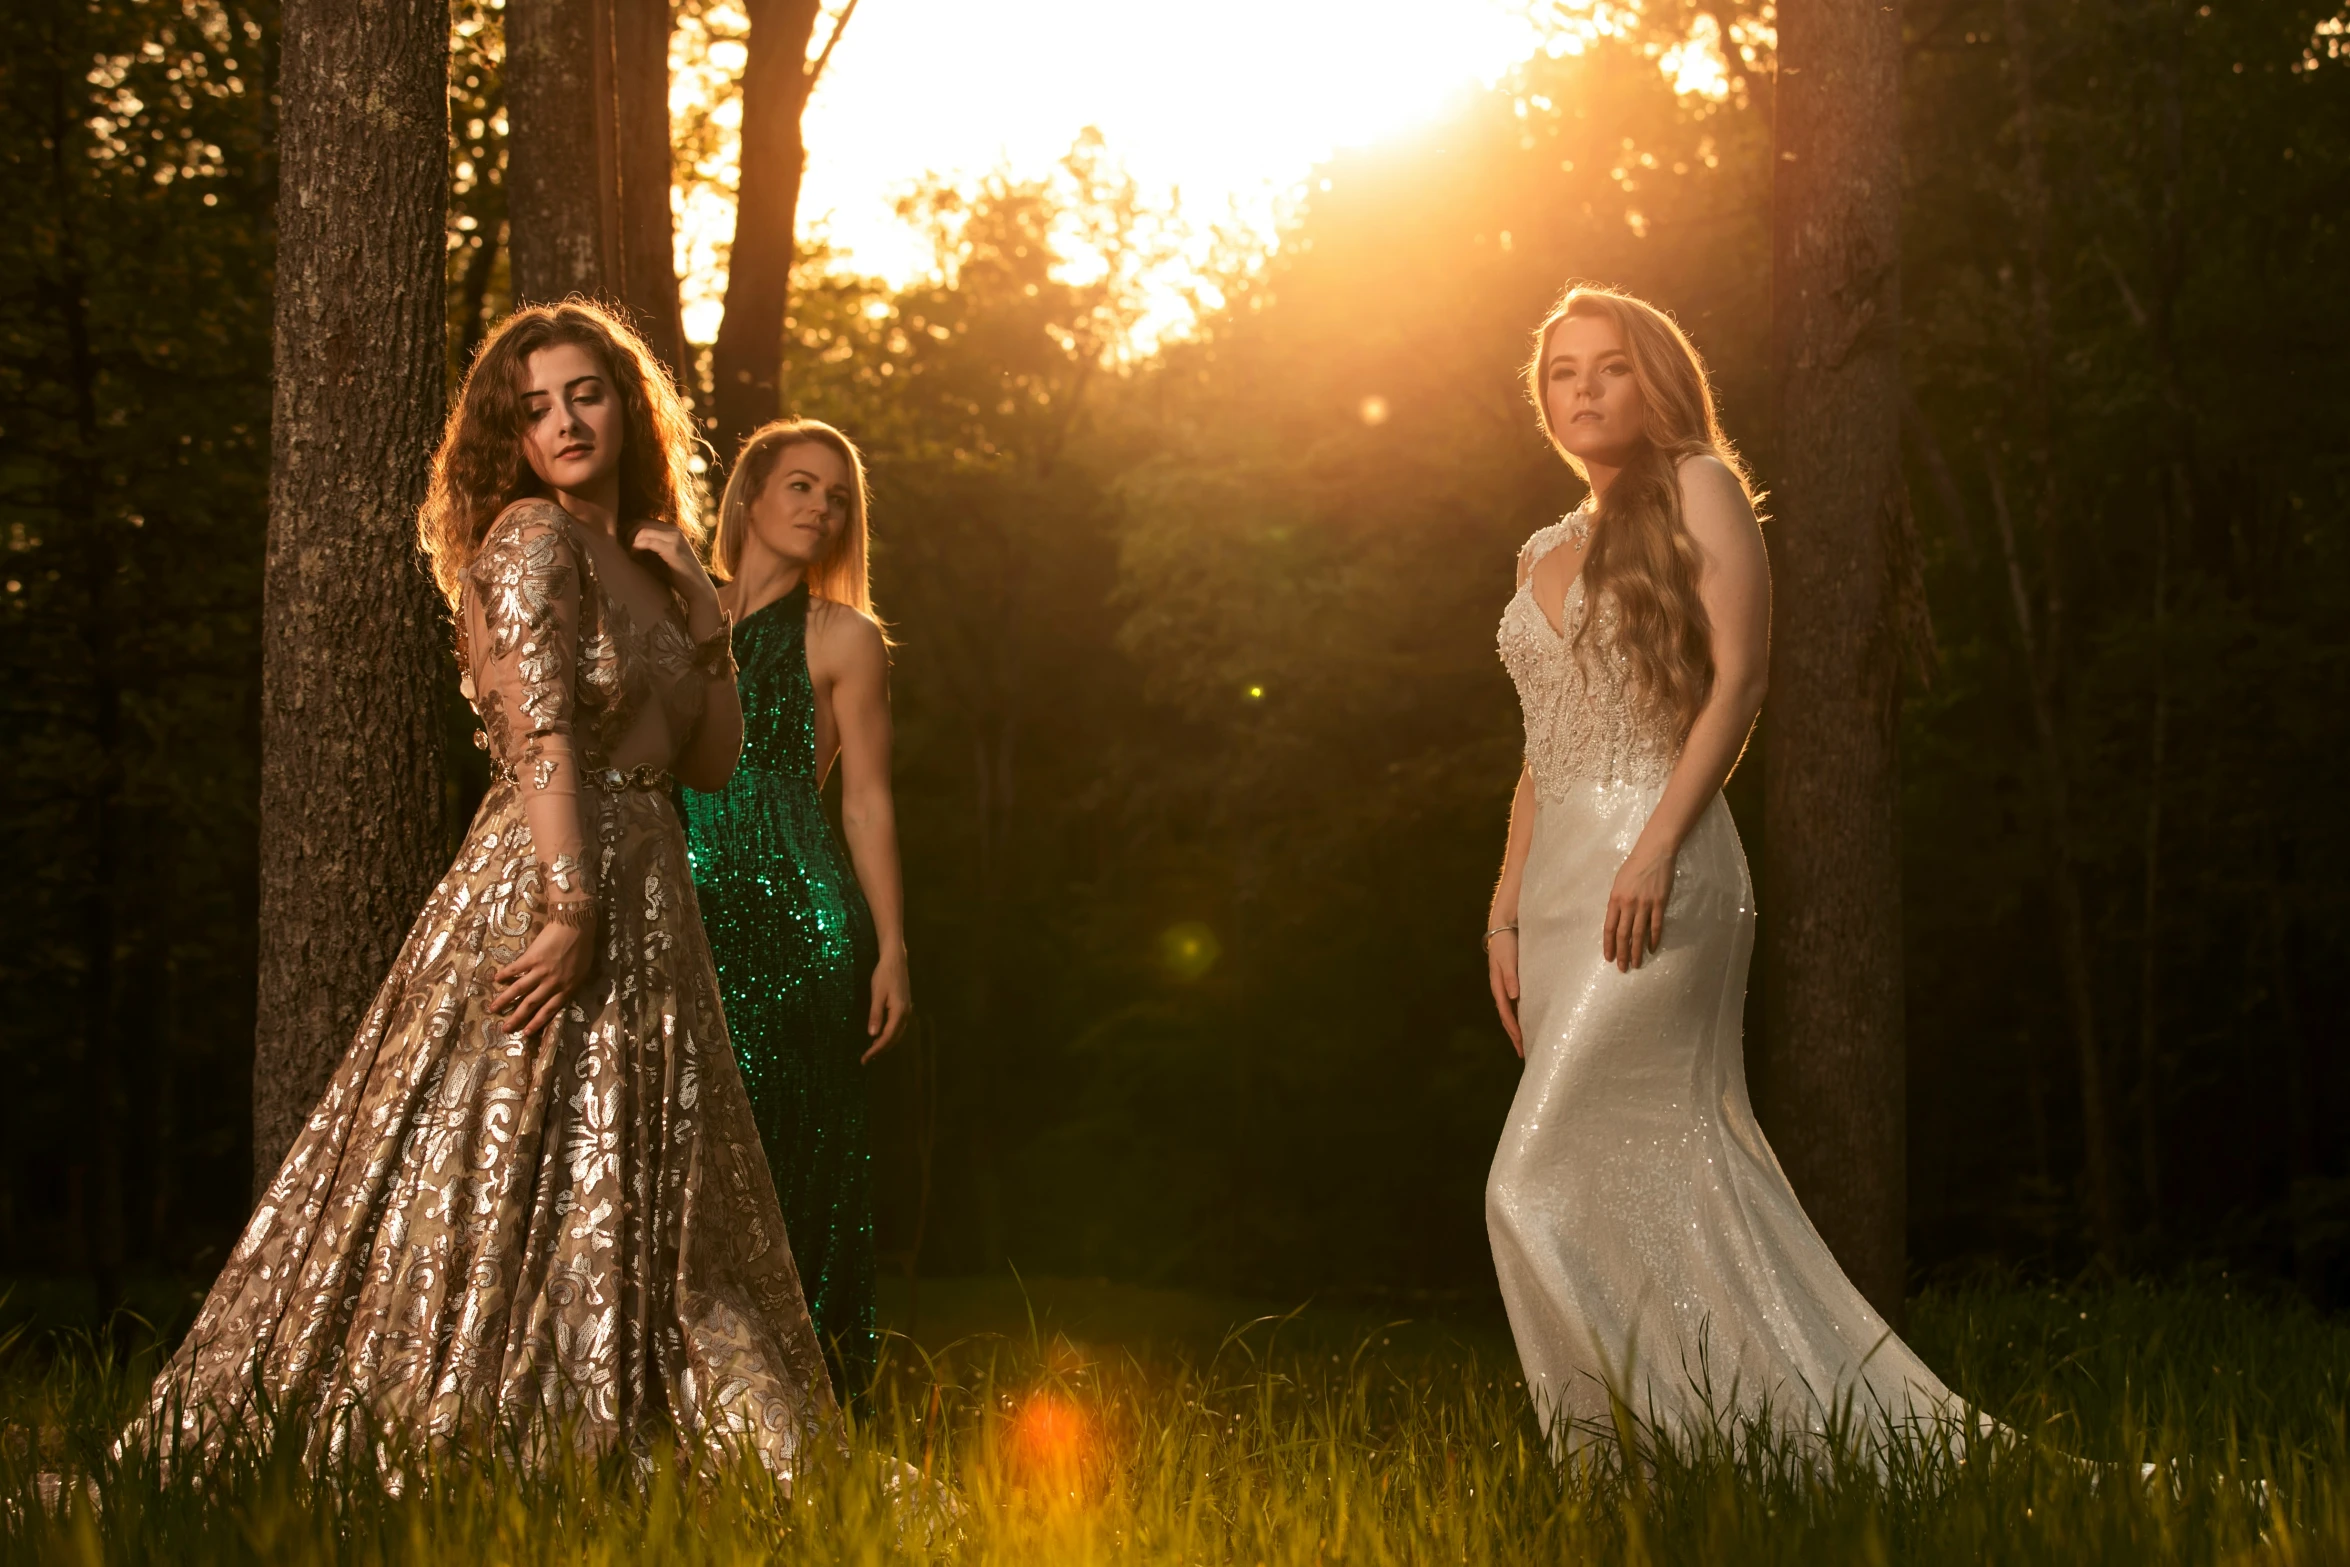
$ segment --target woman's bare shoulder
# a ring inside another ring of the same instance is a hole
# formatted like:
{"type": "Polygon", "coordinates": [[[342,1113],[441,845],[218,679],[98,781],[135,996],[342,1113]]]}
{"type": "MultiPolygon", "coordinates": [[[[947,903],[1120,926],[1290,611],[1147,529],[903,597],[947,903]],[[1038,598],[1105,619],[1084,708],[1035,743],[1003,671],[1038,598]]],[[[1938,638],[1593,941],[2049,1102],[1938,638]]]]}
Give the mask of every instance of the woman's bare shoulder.
{"type": "Polygon", "coordinates": [[[812,654],[841,672],[869,667],[886,670],[888,643],[877,620],[849,605],[832,600],[812,597],[809,604],[808,643],[812,654]]]}
{"type": "Polygon", "coordinates": [[[1742,507],[1746,500],[1746,490],[1738,476],[1719,456],[1711,452],[1695,452],[1682,457],[1676,462],[1676,476],[1684,499],[1696,497],[1717,498],[1734,497],[1742,507]]]}
{"type": "Polygon", "coordinates": [[[1698,453],[1681,458],[1676,465],[1676,477],[1686,524],[1699,536],[1727,531],[1741,533],[1757,529],[1758,523],[1744,482],[1722,459],[1710,453],[1698,453]]]}

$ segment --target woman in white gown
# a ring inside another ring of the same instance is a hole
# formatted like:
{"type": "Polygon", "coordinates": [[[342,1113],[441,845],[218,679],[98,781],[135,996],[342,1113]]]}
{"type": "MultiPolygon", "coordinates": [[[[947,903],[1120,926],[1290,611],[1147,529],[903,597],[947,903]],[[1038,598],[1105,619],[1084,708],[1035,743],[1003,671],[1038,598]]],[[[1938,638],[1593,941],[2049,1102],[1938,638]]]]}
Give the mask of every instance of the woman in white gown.
{"type": "Polygon", "coordinates": [[[1744,472],[1719,427],[1700,357],[1674,324],[1651,306],[1608,290],[1574,288],[1541,328],[1529,378],[1545,434],[1592,491],[1583,508],[1527,541],[1498,640],[1524,709],[1525,756],[1486,940],[1494,1000],[1526,1067],[1488,1180],[1486,1209],[1497,1271],[1531,1396],[1554,1441],[1567,1450],[1614,1430],[1614,1401],[1653,1434],[1674,1437],[1766,1419],[1770,1429],[1816,1437],[1846,1419],[1863,1435],[1964,1416],[1963,1406],[1851,1286],[1801,1207],[1753,1116],[1743,1070],[1741,1017],[1756,915],[1748,864],[1721,789],[1740,756],[1763,699],[1771,608],[1767,558],[1744,472]]]}

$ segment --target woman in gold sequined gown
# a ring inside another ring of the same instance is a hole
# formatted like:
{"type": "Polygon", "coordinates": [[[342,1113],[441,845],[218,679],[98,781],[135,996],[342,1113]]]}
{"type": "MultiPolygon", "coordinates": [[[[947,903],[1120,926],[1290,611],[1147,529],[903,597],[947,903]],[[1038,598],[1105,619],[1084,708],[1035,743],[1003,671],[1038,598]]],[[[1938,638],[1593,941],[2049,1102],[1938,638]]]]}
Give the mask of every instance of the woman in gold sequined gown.
{"type": "Polygon", "coordinates": [[[762,1150],[730,1046],[669,787],[671,776],[714,788],[732,771],[741,731],[726,624],[685,535],[688,422],[661,370],[624,326],[591,305],[518,311],[479,355],[441,446],[419,532],[457,621],[464,677],[496,775],[453,865],[431,895],[326,1092],[275,1177],[155,1392],[142,1432],[212,1451],[264,1401],[307,1425],[313,1455],[334,1453],[364,1430],[437,1445],[507,1437],[528,1453],[638,1448],[654,1434],[748,1446],[786,1477],[836,1413],[762,1150]]]}
{"type": "Polygon", "coordinates": [[[1896,1337],[1847,1279],[1801,1207],[1753,1115],[1743,1070],[1741,1018],[1756,915],[1751,878],[1722,790],[1762,704],[1771,590],[1761,534],[1695,351],[1669,319],[1637,299],[1577,288],[1538,332],[1531,388],[1546,434],[1593,489],[1585,508],[1527,541],[1498,641],[1523,705],[1526,755],[1487,935],[1494,1000],[1526,1067],[1488,1179],[1486,1211],[1497,1271],[1532,1399],[1561,1447],[1614,1438],[1615,1401],[1660,1436],[1766,1428],[1810,1443],[1841,1423],[1868,1449],[1905,1427],[1953,1438],[1969,1419],[1962,1402],[1896,1337]]]}

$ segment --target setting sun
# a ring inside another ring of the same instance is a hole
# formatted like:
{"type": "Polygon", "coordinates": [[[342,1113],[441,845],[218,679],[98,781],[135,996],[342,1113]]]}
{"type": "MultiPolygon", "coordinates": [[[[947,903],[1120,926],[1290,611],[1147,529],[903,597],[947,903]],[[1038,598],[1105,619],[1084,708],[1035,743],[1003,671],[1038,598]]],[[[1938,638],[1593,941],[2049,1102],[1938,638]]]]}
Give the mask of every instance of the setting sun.
{"type": "MultiPolygon", "coordinates": [[[[1087,127],[1099,128],[1111,158],[1129,167],[1154,202],[1177,197],[1196,228],[1237,220],[1260,240],[1270,235],[1281,198],[1334,150],[1403,133],[1439,112],[1451,97],[1497,78],[1541,43],[1523,8],[1501,0],[1347,4],[1326,0],[1213,0],[1178,11],[1097,0],[1042,0],[982,9],[935,0],[877,0],[858,9],[808,108],[801,227],[843,250],[856,270],[904,282],[931,259],[925,239],[895,215],[895,199],[928,172],[975,178],[1001,166],[1023,176],[1047,171],[1087,127]]],[[[683,222],[689,336],[706,341],[715,329],[722,286],[717,246],[732,221],[724,203],[688,199],[683,222]]]]}

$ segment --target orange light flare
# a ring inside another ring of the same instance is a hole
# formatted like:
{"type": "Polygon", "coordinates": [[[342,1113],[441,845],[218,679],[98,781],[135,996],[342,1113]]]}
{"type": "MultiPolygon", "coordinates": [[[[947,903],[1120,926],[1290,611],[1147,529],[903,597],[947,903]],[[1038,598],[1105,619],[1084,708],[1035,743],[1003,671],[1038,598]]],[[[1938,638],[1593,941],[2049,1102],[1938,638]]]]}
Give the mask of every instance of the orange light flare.
{"type": "Polygon", "coordinates": [[[1037,1388],[1021,1400],[1011,1420],[1007,1447],[1015,1486],[1048,1503],[1082,1501],[1093,1489],[1104,1468],[1101,1436],[1095,1420],[1069,1396],[1049,1388],[1037,1388]]]}

